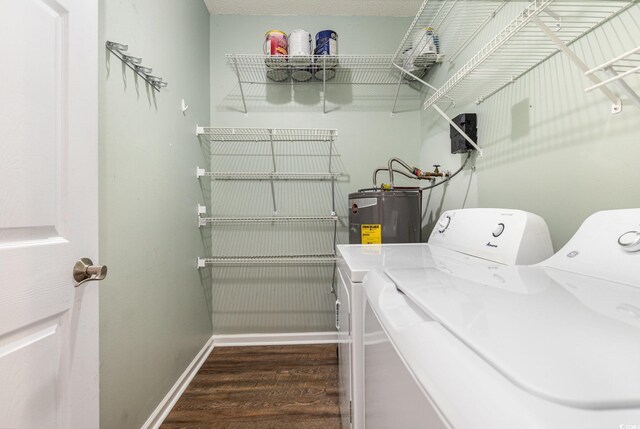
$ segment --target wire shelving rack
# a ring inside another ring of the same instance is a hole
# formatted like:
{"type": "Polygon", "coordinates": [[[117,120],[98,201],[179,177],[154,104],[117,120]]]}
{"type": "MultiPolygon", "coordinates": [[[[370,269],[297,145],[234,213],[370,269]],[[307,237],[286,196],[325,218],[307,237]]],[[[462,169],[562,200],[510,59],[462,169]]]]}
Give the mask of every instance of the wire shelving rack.
{"type": "Polygon", "coordinates": [[[425,110],[445,97],[459,104],[467,100],[474,101],[479,104],[495,94],[561,50],[566,48],[593,29],[634,4],[629,1],[606,0],[583,2],[552,0],[533,0],[501,31],[431,96],[425,102],[423,106],[425,110]]]}
{"type": "Polygon", "coordinates": [[[256,224],[260,225],[283,224],[326,223],[333,224],[332,253],[302,254],[250,255],[217,256],[197,259],[197,268],[203,268],[213,266],[276,265],[333,265],[332,292],[334,288],[336,272],[336,248],[338,217],[335,204],[336,181],[343,173],[334,171],[335,165],[337,129],[299,129],[208,127],[197,127],[196,134],[205,141],[211,144],[248,144],[265,145],[269,148],[260,153],[269,155],[272,160],[272,172],[231,172],[209,171],[198,167],[196,173],[197,178],[207,177],[213,180],[265,180],[271,182],[271,192],[273,207],[273,214],[269,216],[250,216],[246,215],[228,216],[207,215],[207,206],[197,205],[199,228],[217,225],[256,224]],[[331,213],[318,215],[279,215],[274,184],[275,180],[308,181],[331,181],[331,213]],[[326,171],[297,173],[278,171],[275,146],[278,142],[295,144],[328,145],[326,159],[326,171]]]}
{"type": "MultiPolygon", "coordinates": [[[[638,0],[593,0],[586,2],[578,2],[571,0],[530,0],[522,10],[466,63],[459,68],[439,89],[418,79],[423,84],[435,92],[422,104],[425,110],[431,107],[453,127],[482,155],[482,151],[472,139],[458,127],[438,104],[445,100],[448,105],[443,109],[472,102],[480,104],[517,80],[522,76],[561,51],[594,83],[587,91],[598,88],[612,103],[612,114],[621,111],[621,100],[596,75],[570,48],[572,44],[602,24],[631,7],[639,5],[638,0]]],[[[451,14],[455,7],[447,0],[425,0],[396,53],[393,65],[403,72],[408,73],[398,63],[411,38],[427,23],[437,31],[439,27],[439,17],[451,14]]],[[[470,25],[467,40],[455,50],[454,56],[458,55],[508,2],[503,2],[474,29],[470,25]]],[[[609,77],[617,81],[634,102],[639,102],[636,93],[626,88],[623,80],[613,75],[616,71],[609,67],[609,77]]],[[[470,2],[469,6],[482,4],[484,2],[470,2]]]]}

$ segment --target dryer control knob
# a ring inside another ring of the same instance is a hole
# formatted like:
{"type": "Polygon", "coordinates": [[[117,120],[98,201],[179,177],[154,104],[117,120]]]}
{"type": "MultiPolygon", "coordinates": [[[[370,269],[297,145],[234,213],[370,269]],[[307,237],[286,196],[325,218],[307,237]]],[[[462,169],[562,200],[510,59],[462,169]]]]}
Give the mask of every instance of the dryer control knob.
{"type": "Polygon", "coordinates": [[[640,251],[640,231],[630,231],[621,235],[618,240],[618,243],[625,251],[632,252],[640,251]]]}
{"type": "Polygon", "coordinates": [[[451,221],[451,217],[449,216],[444,216],[438,223],[438,231],[439,233],[443,233],[449,226],[451,221]]]}
{"type": "Polygon", "coordinates": [[[496,227],[492,233],[492,234],[494,237],[498,237],[504,232],[505,226],[503,223],[499,223],[496,227]]]}

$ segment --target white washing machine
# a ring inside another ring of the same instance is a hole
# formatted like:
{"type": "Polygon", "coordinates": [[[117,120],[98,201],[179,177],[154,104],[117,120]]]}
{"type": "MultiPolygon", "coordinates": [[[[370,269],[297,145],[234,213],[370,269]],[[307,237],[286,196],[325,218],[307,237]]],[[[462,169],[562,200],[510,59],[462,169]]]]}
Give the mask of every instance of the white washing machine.
{"type": "Polygon", "coordinates": [[[466,265],[451,261],[424,268],[390,268],[368,273],[364,287],[367,296],[365,337],[367,428],[386,427],[421,428],[533,428],[640,429],[640,209],[599,212],[586,220],[571,240],[554,256],[534,266],[466,265]],[[407,406],[389,396],[404,398],[403,390],[419,397],[407,406]],[[382,405],[380,412],[369,414],[370,403],[382,405]],[[389,426],[400,419],[402,425],[389,426]]]}
{"type": "Polygon", "coordinates": [[[539,216],[519,210],[493,209],[462,209],[443,213],[427,244],[338,245],[338,276],[336,308],[336,325],[338,329],[340,372],[340,399],[343,428],[348,428],[351,423],[354,428],[363,428],[365,423],[364,376],[364,314],[366,298],[362,285],[366,274],[373,270],[385,268],[409,268],[434,267],[442,261],[453,260],[464,265],[468,264],[495,265],[492,261],[497,261],[503,264],[531,264],[543,260],[553,253],[547,225],[539,216]]]}

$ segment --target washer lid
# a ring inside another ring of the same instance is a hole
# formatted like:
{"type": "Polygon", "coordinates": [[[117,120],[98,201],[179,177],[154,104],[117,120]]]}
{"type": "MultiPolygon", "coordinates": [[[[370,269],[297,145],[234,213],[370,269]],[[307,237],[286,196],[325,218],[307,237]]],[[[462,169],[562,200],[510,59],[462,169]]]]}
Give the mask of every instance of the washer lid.
{"type": "Polygon", "coordinates": [[[492,266],[501,265],[494,262],[484,260],[449,249],[424,243],[407,244],[357,245],[337,245],[341,272],[353,283],[361,283],[368,272],[378,269],[432,267],[438,265],[443,271],[449,266],[456,267],[479,266],[492,266]]]}
{"type": "Polygon", "coordinates": [[[372,245],[337,245],[340,266],[342,271],[351,282],[357,283],[361,283],[368,272],[375,269],[399,267],[416,267],[433,266],[430,246],[425,243],[417,243],[413,244],[394,244],[372,245]]]}
{"type": "Polygon", "coordinates": [[[527,267],[486,266],[445,273],[437,268],[407,269],[389,269],[384,272],[422,311],[438,322],[512,382],[531,393],[555,402],[579,408],[602,409],[640,407],[640,292],[639,288],[551,268],[527,267]],[[486,275],[487,268],[494,270],[495,277],[486,275]]]}

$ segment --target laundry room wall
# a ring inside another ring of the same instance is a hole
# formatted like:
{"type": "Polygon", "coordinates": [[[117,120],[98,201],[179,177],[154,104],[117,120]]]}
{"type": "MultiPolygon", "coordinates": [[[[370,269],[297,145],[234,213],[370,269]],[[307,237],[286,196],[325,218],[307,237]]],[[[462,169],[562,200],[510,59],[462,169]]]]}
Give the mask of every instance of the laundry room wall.
{"type": "Polygon", "coordinates": [[[201,148],[195,139],[195,125],[209,120],[209,15],[202,1],[138,0],[100,0],[100,140],[99,144],[100,262],[109,266],[109,276],[95,288],[100,286],[100,381],[101,429],[140,428],[176,381],[211,336],[210,299],[210,281],[201,281],[195,259],[203,253],[203,241],[197,227],[195,203],[203,197],[194,172],[202,157],[201,148]],[[128,44],[130,55],[142,57],[143,63],[168,82],[168,87],[156,93],[103,47],[106,40],[128,44]],[[181,109],[181,98],[190,106],[183,116],[181,109]]]}
{"type": "MultiPolygon", "coordinates": [[[[640,206],[640,194],[634,189],[640,178],[636,162],[640,155],[639,108],[623,97],[623,112],[611,115],[611,102],[598,90],[585,95],[584,89],[591,83],[566,55],[560,52],[480,105],[471,103],[446,110],[450,118],[464,112],[478,113],[478,140],[485,157],[475,159],[475,172],[472,163],[446,187],[437,188],[424,197],[429,201],[424,222],[427,234],[443,210],[465,207],[501,207],[527,210],[539,214],[548,222],[555,250],[563,246],[587,216],[599,210],[636,207],[640,206]]],[[[627,11],[607,22],[570,47],[591,68],[636,47],[640,36],[640,7],[637,3],[627,11]]],[[[431,108],[421,114],[422,158],[425,165],[436,159],[452,170],[461,165],[463,155],[450,155],[449,125],[431,108]]],[[[439,87],[526,6],[525,2],[513,2],[503,9],[487,27],[450,66],[446,61],[426,77],[434,86],[439,87]]],[[[640,91],[640,77],[636,75],[626,80],[636,91],[640,91]]],[[[449,35],[444,32],[439,36],[443,45],[449,35]]]]}
{"type": "MultiPolygon", "coordinates": [[[[320,30],[331,29],[338,33],[340,54],[394,54],[412,18],[367,17],[257,16],[213,15],[211,19],[211,125],[225,127],[310,128],[330,128],[338,130],[337,147],[334,169],[346,174],[339,182],[336,194],[337,210],[340,217],[338,242],[346,243],[347,195],[360,188],[371,187],[373,168],[385,166],[390,157],[398,156],[412,163],[417,162],[420,146],[420,117],[415,89],[401,88],[398,109],[403,112],[391,117],[391,113],[396,89],[395,85],[328,85],[326,93],[328,113],[323,115],[321,84],[289,85],[244,85],[248,114],[244,114],[235,72],[225,63],[225,54],[262,54],[265,30],[280,29],[288,33],[294,29],[304,29],[313,35],[320,30]]],[[[213,281],[213,327],[216,334],[327,331],[334,330],[334,295],[329,291],[334,267],[246,267],[215,266],[210,270],[213,281]]],[[[259,227],[214,225],[212,229],[213,239],[212,252],[216,255],[250,254],[260,252],[279,255],[302,252],[306,249],[327,252],[332,250],[333,228],[310,224],[259,227]]],[[[272,215],[271,196],[268,182],[227,183],[214,181],[210,213],[227,215],[266,216],[272,215]],[[232,213],[230,207],[240,207],[243,213],[232,213]]],[[[328,215],[331,190],[327,183],[277,183],[276,194],[281,214],[328,215]]],[[[214,168],[253,172],[270,167],[262,163],[268,149],[258,144],[220,147],[213,161],[214,168]],[[239,164],[225,164],[225,152],[236,152],[239,164]]],[[[298,170],[322,171],[326,164],[326,150],[304,145],[294,148],[283,145],[283,151],[312,154],[306,158],[298,156],[298,170]]]]}

